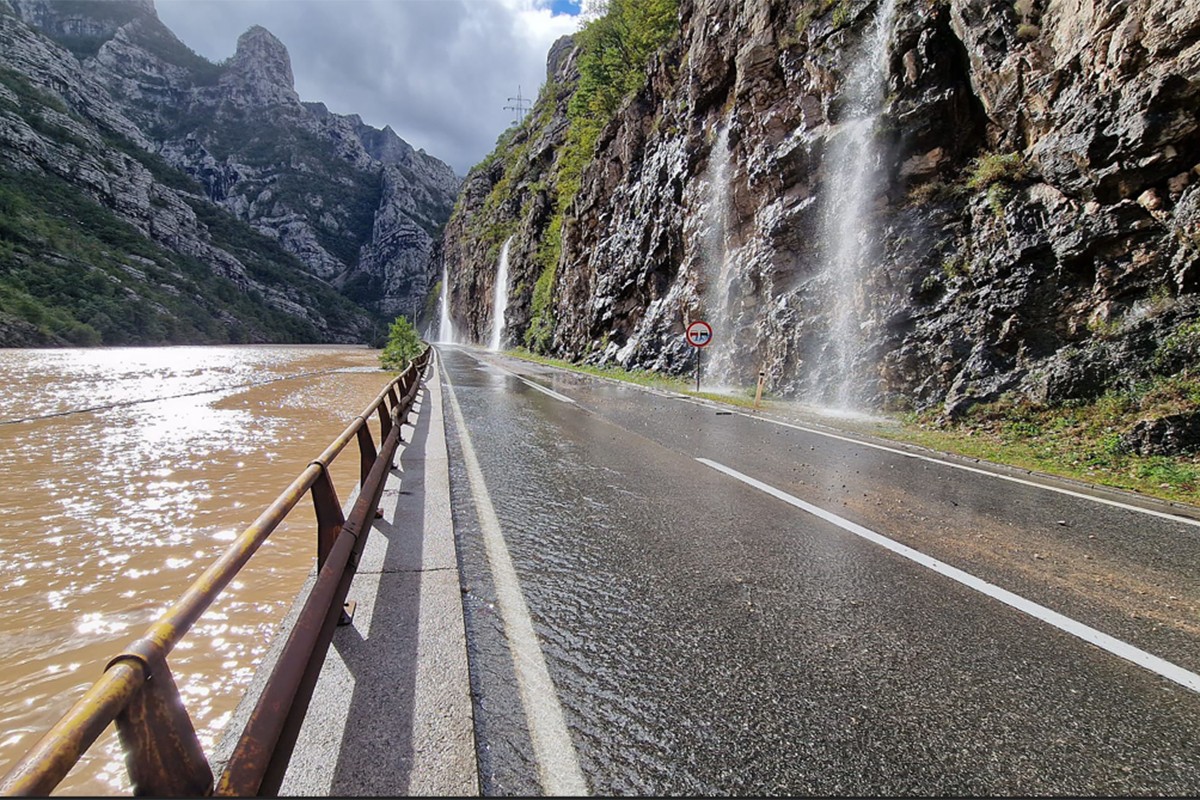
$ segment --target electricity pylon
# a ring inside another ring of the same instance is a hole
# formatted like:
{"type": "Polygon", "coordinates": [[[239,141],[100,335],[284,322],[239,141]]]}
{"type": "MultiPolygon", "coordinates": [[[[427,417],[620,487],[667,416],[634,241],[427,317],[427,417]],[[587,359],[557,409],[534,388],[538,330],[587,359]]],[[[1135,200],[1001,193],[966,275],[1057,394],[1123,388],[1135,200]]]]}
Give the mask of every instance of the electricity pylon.
{"type": "Polygon", "coordinates": [[[506,105],[503,109],[514,111],[516,117],[513,121],[513,124],[519,125],[523,120],[525,114],[530,110],[529,105],[531,103],[530,99],[522,97],[520,87],[518,85],[518,92],[516,96],[507,98],[509,103],[515,103],[515,105],[506,105]]]}

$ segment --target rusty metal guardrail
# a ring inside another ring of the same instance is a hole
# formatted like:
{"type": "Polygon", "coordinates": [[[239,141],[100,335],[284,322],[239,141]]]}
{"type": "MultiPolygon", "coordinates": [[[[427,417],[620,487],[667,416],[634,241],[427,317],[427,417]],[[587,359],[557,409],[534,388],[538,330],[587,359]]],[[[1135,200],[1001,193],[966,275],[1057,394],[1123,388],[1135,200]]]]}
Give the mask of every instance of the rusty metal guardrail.
{"type": "Polygon", "coordinates": [[[144,634],[108,663],[103,675],[0,781],[0,793],[11,795],[48,795],[110,724],[115,723],[135,795],[176,796],[273,794],[278,790],[375,513],[402,431],[432,349],[428,348],[382,391],[327,449],[305,469],[144,634]],[[240,739],[221,775],[215,779],[166,661],[168,654],[306,493],[310,493],[317,519],[318,577],[240,739]],[[345,518],[327,468],[353,438],[359,443],[361,489],[349,516],[345,518]],[[381,443],[377,451],[367,422],[373,414],[379,414],[381,443]]]}

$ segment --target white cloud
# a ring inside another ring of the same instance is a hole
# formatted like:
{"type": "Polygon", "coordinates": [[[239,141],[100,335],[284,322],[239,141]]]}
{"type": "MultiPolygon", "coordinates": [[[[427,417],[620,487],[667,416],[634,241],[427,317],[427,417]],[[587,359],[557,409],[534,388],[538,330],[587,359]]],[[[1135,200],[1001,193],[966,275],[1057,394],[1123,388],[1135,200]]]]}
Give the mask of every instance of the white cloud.
{"type": "Polygon", "coordinates": [[[233,54],[238,36],[255,23],[267,28],[289,48],[298,95],[305,101],[322,102],[338,114],[356,113],[376,128],[389,125],[406,141],[449,163],[460,175],[484,157],[513,116],[503,108],[520,87],[522,95],[533,98],[544,80],[546,53],[557,38],[577,30],[578,17],[551,11],[569,4],[566,0],[264,0],[156,0],[159,17],[193,50],[216,61],[233,54]]]}

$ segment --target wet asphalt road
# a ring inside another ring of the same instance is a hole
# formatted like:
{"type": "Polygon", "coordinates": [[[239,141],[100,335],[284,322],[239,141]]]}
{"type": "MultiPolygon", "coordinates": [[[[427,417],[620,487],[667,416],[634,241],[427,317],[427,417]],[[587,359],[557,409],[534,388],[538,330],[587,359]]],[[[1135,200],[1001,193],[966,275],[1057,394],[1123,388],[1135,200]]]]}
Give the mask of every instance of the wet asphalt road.
{"type": "Polygon", "coordinates": [[[1141,513],[719,410],[704,404],[465,349],[441,347],[443,371],[467,425],[464,437],[446,400],[453,511],[459,550],[482,788],[487,795],[540,794],[545,773],[539,770],[464,459],[466,445],[478,459],[587,788],[594,794],[1106,794],[1196,794],[1200,789],[1200,695],[699,462],[708,458],[1194,672],[1200,669],[1200,526],[1141,513]],[[565,402],[528,386],[514,372],[575,402],[565,402]]]}

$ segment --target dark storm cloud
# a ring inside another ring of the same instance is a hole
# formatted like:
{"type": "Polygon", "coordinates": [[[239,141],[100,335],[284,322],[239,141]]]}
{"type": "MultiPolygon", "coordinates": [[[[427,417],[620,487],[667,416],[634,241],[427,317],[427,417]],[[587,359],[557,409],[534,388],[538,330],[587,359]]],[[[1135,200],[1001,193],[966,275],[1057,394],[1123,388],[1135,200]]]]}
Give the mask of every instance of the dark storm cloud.
{"type": "Polygon", "coordinates": [[[190,47],[210,59],[220,60],[233,54],[238,36],[255,23],[267,28],[289,48],[298,93],[304,101],[323,102],[336,113],[358,113],[366,123],[379,127],[389,125],[406,141],[449,163],[460,175],[484,157],[514,115],[503,108],[519,89],[525,97],[534,97],[545,76],[545,58],[554,39],[577,28],[575,17],[550,12],[548,0],[172,0],[157,0],[158,16],[190,47]]]}

